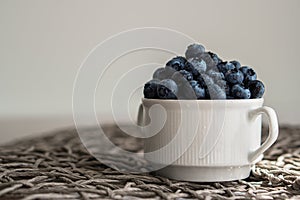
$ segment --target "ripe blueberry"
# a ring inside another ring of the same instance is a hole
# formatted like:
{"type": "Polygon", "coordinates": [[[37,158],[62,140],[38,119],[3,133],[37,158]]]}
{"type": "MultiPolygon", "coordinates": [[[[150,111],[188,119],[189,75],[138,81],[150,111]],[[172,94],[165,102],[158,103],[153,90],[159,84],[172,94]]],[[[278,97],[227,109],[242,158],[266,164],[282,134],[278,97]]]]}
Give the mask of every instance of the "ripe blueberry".
{"type": "Polygon", "coordinates": [[[198,83],[196,80],[191,80],[190,82],[189,80],[189,84],[192,86],[190,87],[194,87],[199,84],[198,83]]]}
{"type": "Polygon", "coordinates": [[[183,78],[188,81],[194,80],[193,79],[193,75],[189,72],[185,70],[181,70],[177,72],[176,72],[172,75],[172,79],[178,83],[182,82],[184,80],[182,80],[183,78]]]}
{"type": "Polygon", "coordinates": [[[219,85],[215,84],[210,84],[212,85],[207,85],[207,94],[208,94],[210,99],[226,99],[226,94],[225,92],[219,85]]]}
{"type": "Polygon", "coordinates": [[[217,84],[221,87],[220,88],[224,90],[226,94],[226,96],[230,96],[231,94],[231,90],[230,92],[231,89],[228,83],[226,82],[228,81],[223,80],[219,80],[215,83],[217,84]]]}
{"type": "Polygon", "coordinates": [[[243,66],[239,69],[243,74],[247,74],[248,69],[249,69],[251,68],[247,66],[243,66]]]}
{"type": "Polygon", "coordinates": [[[235,84],[237,85],[233,85],[231,91],[232,96],[237,99],[249,99],[251,96],[250,90],[245,88],[239,84],[235,84]]]}
{"type": "Polygon", "coordinates": [[[207,75],[211,77],[215,82],[219,80],[224,80],[225,78],[223,73],[212,70],[208,70],[210,71],[207,71],[207,75]]]}
{"type": "Polygon", "coordinates": [[[146,84],[145,82],[143,93],[144,93],[144,97],[147,98],[153,99],[158,98],[157,89],[159,82],[158,80],[152,80],[148,81],[146,84]]]}
{"type": "Polygon", "coordinates": [[[263,95],[265,91],[265,89],[264,85],[261,81],[257,80],[252,80],[247,83],[247,87],[248,87],[251,93],[251,98],[253,99],[257,98],[261,98],[263,95]]]}
{"type": "Polygon", "coordinates": [[[217,64],[212,58],[209,53],[205,52],[203,53],[198,57],[203,60],[205,61],[203,62],[205,62],[208,69],[210,69],[215,68],[217,64]]]}
{"type": "Polygon", "coordinates": [[[215,63],[216,65],[222,62],[222,61],[218,56],[218,55],[214,53],[209,51],[208,53],[212,59],[215,63]]]}
{"type": "Polygon", "coordinates": [[[225,75],[227,72],[228,71],[234,69],[235,69],[235,67],[232,63],[228,62],[222,62],[217,65],[217,69],[225,75]]]}
{"type": "Polygon", "coordinates": [[[163,79],[167,78],[167,74],[165,68],[158,68],[153,74],[153,79],[163,80],[163,79]]]}
{"type": "Polygon", "coordinates": [[[241,66],[240,62],[239,62],[235,60],[229,62],[232,63],[235,67],[236,68],[238,69],[242,67],[241,66]]]}
{"type": "Polygon", "coordinates": [[[244,75],[244,83],[247,83],[249,81],[255,80],[257,79],[257,75],[255,71],[251,68],[246,66],[244,66],[240,68],[240,72],[241,70],[244,75]]]}
{"type": "Polygon", "coordinates": [[[177,98],[178,88],[177,84],[171,79],[165,79],[161,81],[160,81],[158,86],[157,89],[157,93],[159,98],[164,99],[175,99],[177,98]]]}
{"type": "Polygon", "coordinates": [[[188,46],[186,51],[185,54],[185,55],[187,59],[197,57],[201,56],[199,55],[205,52],[205,50],[204,46],[203,46],[199,44],[192,44],[188,46]]]}
{"type": "Polygon", "coordinates": [[[183,70],[186,62],[187,61],[184,57],[180,56],[177,56],[166,63],[166,68],[171,68],[175,70],[176,71],[183,70]]]}
{"type": "Polygon", "coordinates": [[[244,76],[242,72],[235,68],[233,69],[232,69],[226,72],[225,77],[226,80],[231,84],[241,84],[243,82],[244,78],[244,76]]]}
{"type": "Polygon", "coordinates": [[[198,78],[197,76],[197,80],[200,86],[206,88],[209,86],[214,84],[214,80],[209,76],[206,74],[201,74],[198,78]]]}
{"type": "Polygon", "coordinates": [[[194,91],[197,98],[198,99],[205,99],[206,97],[206,93],[205,89],[199,86],[199,83],[197,86],[196,84],[193,88],[194,91]]]}
{"type": "Polygon", "coordinates": [[[186,70],[192,73],[195,77],[199,75],[200,73],[204,73],[206,71],[207,67],[205,61],[201,59],[197,58],[190,58],[187,63],[190,63],[185,66],[185,70],[186,70]]]}

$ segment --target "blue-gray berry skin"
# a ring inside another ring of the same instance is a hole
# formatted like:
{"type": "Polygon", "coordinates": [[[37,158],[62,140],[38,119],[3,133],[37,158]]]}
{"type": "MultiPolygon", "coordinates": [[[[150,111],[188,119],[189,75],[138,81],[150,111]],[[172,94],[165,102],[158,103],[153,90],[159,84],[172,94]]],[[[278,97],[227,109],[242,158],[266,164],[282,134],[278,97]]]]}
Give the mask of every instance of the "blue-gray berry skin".
{"type": "Polygon", "coordinates": [[[203,76],[208,76],[205,74],[200,74],[196,79],[196,80],[201,87],[206,87],[206,84],[204,79],[203,76]]]}
{"type": "Polygon", "coordinates": [[[231,63],[236,67],[234,68],[240,69],[241,67],[241,66],[240,62],[239,62],[235,60],[229,62],[231,63]]]}
{"type": "Polygon", "coordinates": [[[199,85],[198,81],[194,80],[193,80],[189,82],[191,86],[192,87],[194,92],[197,99],[205,99],[206,97],[206,92],[204,87],[199,85]]]}
{"type": "Polygon", "coordinates": [[[251,93],[249,89],[245,88],[239,84],[235,84],[237,85],[233,85],[231,91],[232,96],[236,99],[250,99],[251,95],[251,93]]]}
{"type": "Polygon", "coordinates": [[[157,90],[158,84],[159,86],[159,81],[157,80],[151,80],[146,83],[145,82],[143,93],[145,98],[153,99],[157,99],[158,97],[157,90]]]}
{"type": "Polygon", "coordinates": [[[185,70],[181,70],[179,71],[174,73],[171,78],[176,82],[179,83],[183,81],[182,79],[184,78],[185,80],[189,81],[193,80],[193,75],[189,72],[185,70]]]}
{"type": "Polygon", "coordinates": [[[157,89],[157,93],[159,98],[162,99],[177,99],[178,87],[174,80],[170,79],[165,79],[161,81],[160,81],[158,86],[157,89]]]}
{"type": "Polygon", "coordinates": [[[187,82],[184,84],[180,85],[179,90],[179,95],[178,99],[188,99],[192,100],[201,99],[205,99],[206,97],[205,89],[199,85],[197,81],[193,80],[189,82],[187,82]]]}
{"type": "Polygon", "coordinates": [[[199,85],[195,85],[193,88],[197,99],[205,99],[206,97],[206,93],[205,88],[200,87],[199,85]]]}
{"type": "Polygon", "coordinates": [[[225,87],[227,85],[227,81],[225,80],[218,80],[214,82],[219,85],[221,87],[225,87]]]}
{"type": "Polygon", "coordinates": [[[194,76],[192,77],[196,77],[199,76],[200,73],[199,73],[191,63],[187,62],[186,63],[186,64],[184,68],[184,70],[188,71],[189,72],[194,76]]]}
{"type": "Polygon", "coordinates": [[[217,69],[225,75],[229,70],[235,69],[235,67],[232,63],[228,62],[222,62],[217,65],[217,69]]]}
{"type": "Polygon", "coordinates": [[[206,74],[210,76],[215,82],[219,80],[224,80],[225,78],[223,73],[216,71],[215,71],[211,69],[212,70],[207,71],[207,73],[206,74]]]}
{"type": "Polygon", "coordinates": [[[194,100],[198,98],[195,96],[195,92],[194,92],[192,84],[194,85],[195,83],[197,86],[198,82],[194,83],[194,79],[192,82],[192,83],[186,81],[182,83],[179,85],[177,86],[179,86],[178,95],[177,94],[178,99],[190,99],[190,100],[194,99],[194,100]]]}
{"type": "Polygon", "coordinates": [[[189,83],[191,86],[192,87],[196,87],[194,86],[198,85],[198,81],[194,80],[190,80],[192,81],[189,81],[189,83]]]}
{"type": "Polygon", "coordinates": [[[173,68],[169,66],[166,66],[165,69],[166,74],[166,78],[165,79],[171,78],[174,73],[178,71],[173,68]]]}
{"type": "Polygon", "coordinates": [[[248,74],[246,75],[244,75],[244,81],[245,83],[251,81],[256,80],[257,79],[257,75],[255,71],[253,69],[249,69],[251,70],[248,70],[248,74]]]}
{"type": "Polygon", "coordinates": [[[241,84],[243,82],[244,78],[244,77],[243,73],[239,70],[235,68],[233,69],[232,69],[226,72],[225,77],[226,81],[230,83],[231,84],[241,84]]]}
{"type": "Polygon", "coordinates": [[[207,85],[207,94],[210,96],[207,96],[211,99],[226,99],[226,94],[224,90],[218,85],[216,84],[210,84],[212,85],[207,85]]]}
{"type": "Polygon", "coordinates": [[[185,54],[186,57],[178,56],[173,58],[167,62],[165,68],[158,68],[153,74],[153,80],[147,82],[144,86],[144,98],[165,99],[238,99],[261,98],[265,91],[265,87],[263,83],[257,79],[257,74],[253,69],[247,66],[241,66],[240,62],[236,60],[229,61],[223,61],[214,52],[205,52],[204,46],[197,44],[192,44],[187,47],[185,54]]]}
{"type": "Polygon", "coordinates": [[[165,69],[166,68],[158,68],[153,74],[153,79],[163,80],[163,79],[167,78],[167,73],[165,69]]]}
{"type": "Polygon", "coordinates": [[[248,67],[249,66],[243,66],[239,69],[243,74],[247,74],[247,71],[252,68],[248,67]]]}
{"type": "Polygon", "coordinates": [[[203,45],[197,44],[192,44],[188,46],[186,51],[185,54],[185,55],[187,59],[191,58],[198,57],[203,53],[205,52],[205,49],[203,45]]]}
{"type": "Polygon", "coordinates": [[[221,87],[220,88],[224,90],[226,94],[227,97],[231,95],[231,90],[230,85],[226,82],[228,81],[223,80],[219,80],[215,83],[217,84],[221,87]]]}
{"type": "Polygon", "coordinates": [[[247,66],[244,66],[240,68],[240,70],[244,75],[244,82],[245,84],[250,81],[256,80],[257,79],[257,75],[255,71],[251,68],[247,66]]]}
{"type": "Polygon", "coordinates": [[[214,80],[209,76],[206,74],[202,74],[202,77],[206,86],[214,84],[214,80]]]}
{"type": "Polygon", "coordinates": [[[166,63],[166,68],[170,67],[171,68],[175,70],[176,71],[178,71],[183,70],[185,65],[187,61],[184,57],[180,56],[177,56],[166,63]]]}
{"type": "Polygon", "coordinates": [[[212,59],[215,63],[217,65],[222,62],[222,59],[219,58],[217,54],[214,53],[209,51],[208,53],[212,59]]]}
{"type": "Polygon", "coordinates": [[[204,60],[203,60],[199,58],[190,58],[187,63],[185,69],[186,70],[193,73],[193,74],[196,78],[200,73],[204,73],[206,71],[207,67],[207,66],[204,60]]]}
{"type": "Polygon", "coordinates": [[[208,69],[212,69],[216,67],[217,65],[217,63],[213,60],[209,54],[210,53],[205,52],[203,53],[199,56],[199,59],[203,60],[206,64],[207,68],[208,69]]]}
{"type": "Polygon", "coordinates": [[[206,88],[210,85],[214,84],[214,80],[209,76],[206,74],[201,74],[201,75],[197,77],[197,80],[200,86],[204,88],[206,88]]]}
{"type": "Polygon", "coordinates": [[[254,81],[249,81],[246,86],[248,87],[251,93],[251,98],[254,99],[258,98],[262,98],[263,95],[265,91],[265,87],[263,83],[261,81],[257,80],[252,80],[254,81]]]}

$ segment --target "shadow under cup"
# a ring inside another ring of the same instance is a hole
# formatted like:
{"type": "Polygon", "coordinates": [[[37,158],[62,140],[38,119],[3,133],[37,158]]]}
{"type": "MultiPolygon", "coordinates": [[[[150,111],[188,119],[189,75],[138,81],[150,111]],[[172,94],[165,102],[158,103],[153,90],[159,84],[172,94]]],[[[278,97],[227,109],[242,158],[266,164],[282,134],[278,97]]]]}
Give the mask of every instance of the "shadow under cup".
{"type": "Polygon", "coordinates": [[[266,150],[276,141],[278,134],[278,126],[276,114],[274,110],[263,105],[263,99],[235,100],[174,100],[142,99],[142,104],[139,111],[138,124],[143,126],[142,131],[145,138],[145,159],[154,164],[160,165],[165,167],[156,172],[157,174],[171,178],[181,180],[208,182],[219,181],[225,181],[241,179],[248,177],[250,173],[252,165],[262,159],[262,153],[266,150]],[[261,114],[266,114],[270,125],[268,139],[261,145],[261,114]]]}

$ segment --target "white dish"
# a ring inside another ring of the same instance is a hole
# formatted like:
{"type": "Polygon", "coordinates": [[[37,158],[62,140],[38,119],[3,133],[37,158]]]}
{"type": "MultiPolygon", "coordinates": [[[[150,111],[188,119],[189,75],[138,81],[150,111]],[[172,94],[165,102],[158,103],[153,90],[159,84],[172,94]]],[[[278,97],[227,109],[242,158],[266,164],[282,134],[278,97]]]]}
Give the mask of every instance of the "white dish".
{"type": "Polygon", "coordinates": [[[275,111],[271,108],[263,106],[263,99],[235,100],[174,100],[142,99],[142,104],[139,109],[138,124],[144,126],[143,131],[143,136],[150,136],[145,139],[145,159],[152,163],[161,165],[165,167],[157,171],[158,174],[170,178],[181,180],[207,182],[236,180],[247,178],[250,173],[252,165],[262,159],[262,154],[276,141],[278,134],[278,126],[277,117],[275,111]],[[261,114],[266,114],[269,121],[269,135],[265,142],[261,145],[261,114]]]}

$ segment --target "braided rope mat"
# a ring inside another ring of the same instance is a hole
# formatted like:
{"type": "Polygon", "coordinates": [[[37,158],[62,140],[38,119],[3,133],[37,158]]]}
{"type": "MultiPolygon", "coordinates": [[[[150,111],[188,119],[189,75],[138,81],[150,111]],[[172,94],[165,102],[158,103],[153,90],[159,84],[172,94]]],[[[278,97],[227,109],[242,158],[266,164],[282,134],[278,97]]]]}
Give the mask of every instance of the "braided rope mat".
{"type": "MultiPolygon", "coordinates": [[[[173,180],[149,174],[136,174],[117,171],[102,164],[87,153],[80,141],[74,129],[55,132],[43,137],[27,139],[0,147],[0,199],[126,199],[200,199],[300,199],[300,127],[281,127],[278,141],[265,153],[265,158],[254,167],[250,177],[244,180],[216,183],[197,183],[173,180]]],[[[107,133],[115,143],[126,149],[137,152],[142,151],[143,145],[142,140],[128,137],[121,133],[119,129],[114,126],[106,126],[107,133]]]]}

